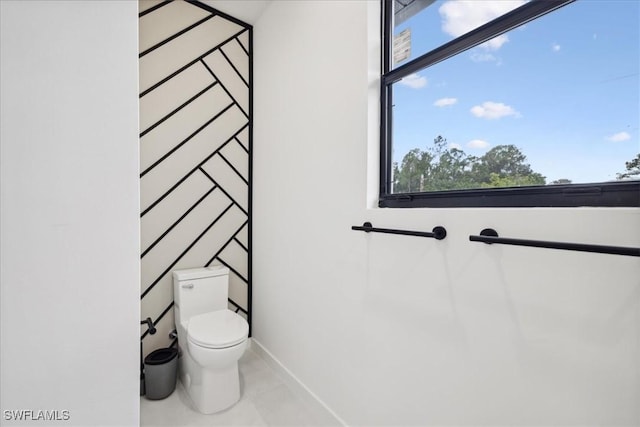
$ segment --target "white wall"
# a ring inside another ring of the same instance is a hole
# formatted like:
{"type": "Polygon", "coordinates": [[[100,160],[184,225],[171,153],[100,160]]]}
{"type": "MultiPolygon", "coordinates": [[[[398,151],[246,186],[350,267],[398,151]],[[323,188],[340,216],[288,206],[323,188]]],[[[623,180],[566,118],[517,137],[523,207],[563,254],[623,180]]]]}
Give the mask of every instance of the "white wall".
{"type": "Polygon", "coordinates": [[[139,416],[139,275],[137,45],[137,2],[107,1],[2,1],[1,6],[1,91],[2,95],[1,148],[1,233],[2,237],[1,278],[1,387],[2,425],[13,425],[4,411],[32,410],[69,411],[70,420],[49,422],[33,421],[19,425],[138,425],[139,416]]]}
{"type": "Polygon", "coordinates": [[[235,18],[252,25],[257,21],[265,8],[266,8],[271,0],[200,0],[204,3],[235,18]]]}
{"type": "Polygon", "coordinates": [[[378,2],[348,1],[275,1],[265,10],[255,26],[254,253],[254,337],[349,425],[639,425],[640,419],[640,264],[638,258],[471,243],[467,237],[491,226],[504,236],[640,247],[640,211],[636,209],[373,209],[377,179],[376,83],[378,2]],[[350,231],[350,227],[368,220],[381,227],[429,230],[436,225],[445,225],[449,234],[445,241],[350,231]]]}

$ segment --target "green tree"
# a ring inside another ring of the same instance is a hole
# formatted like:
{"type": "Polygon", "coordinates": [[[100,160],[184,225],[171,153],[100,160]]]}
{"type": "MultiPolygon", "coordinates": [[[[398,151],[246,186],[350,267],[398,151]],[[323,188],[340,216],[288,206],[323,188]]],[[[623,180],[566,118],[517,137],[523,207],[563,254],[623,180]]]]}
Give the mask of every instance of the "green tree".
{"type": "Polygon", "coordinates": [[[441,136],[434,139],[433,146],[428,149],[432,156],[433,161],[430,169],[425,177],[424,191],[436,191],[460,189],[473,187],[475,182],[471,173],[471,168],[476,159],[475,157],[467,155],[464,151],[457,148],[449,148],[447,140],[441,136]]]}
{"type": "Polygon", "coordinates": [[[626,170],[625,172],[617,174],[617,180],[630,179],[640,179],[640,153],[634,158],[626,163],[625,161],[626,170]]]}
{"type": "Polygon", "coordinates": [[[544,185],[544,177],[540,180],[541,175],[537,174],[524,175],[502,176],[496,173],[491,173],[489,183],[484,182],[480,185],[485,188],[496,187],[514,187],[523,186],[544,185]]]}
{"type": "Polygon", "coordinates": [[[432,146],[422,150],[418,148],[413,149],[406,154],[400,164],[393,163],[393,184],[395,193],[434,191],[479,188],[545,185],[545,177],[538,173],[534,172],[526,161],[526,157],[515,145],[506,145],[496,146],[480,157],[468,155],[463,150],[449,147],[446,138],[439,136],[434,139],[432,146]]]}
{"type": "Polygon", "coordinates": [[[408,152],[403,159],[399,170],[396,162],[394,165],[393,172],[394,192],[398,193],[415,192],[424,191],[424,183],[425,177],[429,172],[431,165],[432,157],[430,153],[423,151],[418,148],[415,148],[408,152]]]}
{"type": "Polygon", "coordinates": [[[496,187],[530,185],[546,185],[545,177],[538,173],[534,172],[526,161],[526,157],[515,145],[501,145],[493,148],[483,155],[474,165],[472,171],[475,179],[482,183],[484,187],[496,187]]]}

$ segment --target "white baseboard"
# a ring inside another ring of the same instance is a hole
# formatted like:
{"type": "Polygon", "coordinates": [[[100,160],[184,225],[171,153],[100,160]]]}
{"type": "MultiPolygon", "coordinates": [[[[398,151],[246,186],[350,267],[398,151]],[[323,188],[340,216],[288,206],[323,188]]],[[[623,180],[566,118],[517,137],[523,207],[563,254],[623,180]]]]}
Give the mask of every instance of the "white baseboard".
{"type": "Polygon", "coordinates": [[[261,358],[280,376],[283,381],[297,396],[301,398],[311,412],[314,418],[318,420],[320,425],[325,426],[345,427],[348,425],[334,412],[316,395],[290,371],[259,342],[252,338],[250,340],[250,349],[261,358]]]}

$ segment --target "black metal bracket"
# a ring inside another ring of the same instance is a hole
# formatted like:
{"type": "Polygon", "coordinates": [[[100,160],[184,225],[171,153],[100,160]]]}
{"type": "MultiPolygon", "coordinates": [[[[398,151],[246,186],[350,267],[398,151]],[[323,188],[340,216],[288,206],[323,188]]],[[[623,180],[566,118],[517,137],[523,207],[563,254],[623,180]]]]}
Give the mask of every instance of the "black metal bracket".
{"type": "Polygon", "coordinates": [[[142,325],[146,324],[148,327],[148,333],[152,335],[156,333],[156,329],[150,317],[140,322],[141,326],[142,325]]]}
{"type": "Polygon", "coordinates": [[[434,238],[437,240],[442,240],[446,237],[447,233],[445,228],[441,226],[437,226],[433,228],[432,232],[413,231],[407,230],[403,230],[380,228],[374,228],[370,222],[366,222],[361,226],[352,226],[351,229],[356,231],[375,232],[391,234],[405,235],[423,237],[434,238]]]}
{"type": "Polygon", "coordinates": [[[482,242],[488,244],[494,243],[520,246],[524,246],[565,250],[599,253],[640,257],[640,248],[599,245],[558,242],[518,239],[499,237],[497,231],[490,228],[481,230],[480,235],[470,235],[468,240],[476,242],[482,242]]]}

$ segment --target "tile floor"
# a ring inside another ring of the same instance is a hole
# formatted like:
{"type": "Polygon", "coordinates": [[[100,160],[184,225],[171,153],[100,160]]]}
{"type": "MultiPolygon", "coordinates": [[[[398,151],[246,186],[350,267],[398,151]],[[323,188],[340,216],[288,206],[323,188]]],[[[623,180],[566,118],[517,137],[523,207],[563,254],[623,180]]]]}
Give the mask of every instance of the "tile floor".
{"type": "Polygon", "coordinates": [[[284,382],[273,369],[249,348],[239,361],[241,392],[241,398],[239,402],[227,410],[215,414],[207,415],[200,414],[195,410],[179,381],[175,391],[167,399],[153,401],[140,396],[140,425],[144,427],[161,426],[269,426],[319,426],[324,424],[313,416],[313,412],[305,404],[284,382]]]}

